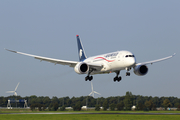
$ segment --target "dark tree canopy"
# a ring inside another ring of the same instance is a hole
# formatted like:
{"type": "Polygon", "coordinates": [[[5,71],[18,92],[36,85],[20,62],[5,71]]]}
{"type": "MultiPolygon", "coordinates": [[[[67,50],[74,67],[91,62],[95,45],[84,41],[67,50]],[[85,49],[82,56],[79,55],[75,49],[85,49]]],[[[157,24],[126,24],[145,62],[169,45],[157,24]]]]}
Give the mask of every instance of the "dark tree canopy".
{"type": "MultiPolygon", "coordinates": [[[[25,97],[17,96],[17,99],[26,99],[29,107],[31,106],[32,110],[34,110],[36,106],[39,110],[43,110],[43,109],[48,107],[50,111],[51,110],[58,110],[60,107],[62,111],[66,107],[73,107],[75,111],[76,110],[81,110],[81,106],[86,106],[86,103],[88,107],[96,107],[96,110],[99,110],[100,107],[103,107],[103,110],[108,110],[106,109],[115,110],[131,110],[131,107],[135,105],[136,106],[136,110],[144,110],[148,108],[148,110],[156,110],[156,107],[164,107],[165,109],[169,107],[175,107],[179,109],[180,111],[180,108],[178,108],[180,105],[180,99],[176,97],[158,97],[135,95],[128,91],[125,96],[120,96],[104,98],[102,97],[98,98],[94,98],[90,96],[72,97],[73,98],[65,97],[58,98],[54,96],[55,97],[50,98],[47,96],[41,96],[37,97],[36,95],[28,96],[25,97]],[[39,107],[37,106],[41,106],[41,108],[39,107]]],[[[5,97],[1,96],[0,99],[0,107],[7,107],[8,98],[9,99],[16,99],[16,96],[11,96],[5,97]]],[[[20,107],[24,107],[24,103],[17,103],[17,106],[20,107]]],[[[11,103],[12,108],[13,107],[16,107],[16,103],[11,103]]]]}

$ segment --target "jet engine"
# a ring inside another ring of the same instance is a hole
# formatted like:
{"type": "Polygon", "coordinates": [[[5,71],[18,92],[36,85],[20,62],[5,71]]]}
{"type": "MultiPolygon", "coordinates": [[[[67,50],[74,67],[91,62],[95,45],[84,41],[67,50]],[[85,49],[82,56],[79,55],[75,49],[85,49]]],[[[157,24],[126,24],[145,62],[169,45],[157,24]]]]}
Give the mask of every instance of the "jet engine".
{"type": "Polygon", "coordinates": [[[87,74],[88,70],[89,72],[89,67],[87,63],[83,62],[79,62],[79,64],[78,62],[74,68],[74,71],[79,74],[87,74]]]}
{"type": "Polygon", "coordinates": [[[148,71],[148,67],[145,65],[139,65],[135,67],[134,68],[134,73],[139,76],[141,76],[146,75],[148,71]]]}

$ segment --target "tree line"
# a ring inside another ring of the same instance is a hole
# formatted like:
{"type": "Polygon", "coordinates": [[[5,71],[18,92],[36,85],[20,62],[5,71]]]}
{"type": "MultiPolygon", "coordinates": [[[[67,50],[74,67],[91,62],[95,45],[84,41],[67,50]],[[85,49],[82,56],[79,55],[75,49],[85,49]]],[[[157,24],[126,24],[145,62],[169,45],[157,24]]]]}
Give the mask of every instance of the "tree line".
{"type": "MultiPolygon", "coordinates": [[[[59,107],[61,111],[62,110],[65,110],[65,107],[72,107],[74,111],[75,110],[81,110],[81,106],[95,107],[95,110],[100,110],[100,107],[103,107],[103,110],[108,110],[106,109],[115,110],[131,110],[132,106],[136,106],[136,110],[156,110],[157,107],[163,107],[166,109],[169,107],[174,107],[178,108],[179,111],[180,109],[180,99],[176,97],[156,97],[148,96],[134,95],[130,92],[129,91],[123,96],[119,96],[104,98],[102,97],[98,98],[94,98],[90,96],[72,97],[73,98],[65,97],[58,98],[54,96],[55,97],[49,98],[48,96],[44,97],[45,96],[40,96],[38,97],[34,95],[25,97],[17,96],[0,97],[0,107],[7,107],[8,99],[15,99],[20,100],[18,99],[23,99],[27,100],[28,105],[33,111],[36,107],[37,108],[40,110],[44,110],[47,108],[50,110],[54,110],[54,111],[58,110],[59,107]]],[[[17,103],[17,106],[20,107],[24,107],[24,103],[17,103]]],[[[16,107],[16,103],[11,103],[12,108],[13,107],[16,107]]]]}

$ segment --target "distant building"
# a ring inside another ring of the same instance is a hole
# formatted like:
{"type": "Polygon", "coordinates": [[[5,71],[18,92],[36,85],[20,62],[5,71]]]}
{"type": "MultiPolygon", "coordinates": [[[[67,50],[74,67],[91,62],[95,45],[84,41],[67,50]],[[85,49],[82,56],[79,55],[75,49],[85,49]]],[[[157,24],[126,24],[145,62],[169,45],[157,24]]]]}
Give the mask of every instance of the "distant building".
{"type": "Polygon", "coordinates": [[[87,109],[87,106],[82,106],[81,109],[87,109]]]}
{"type": "Polygon", "coordinates": [[[134,107],[133,105],[131,109],[133,110],[137,109],[136,108],[135,104],[134,107]]]}
{"type": "Polygon", "coordinates": [[[66,110],[70,110],[74,108],[71,107],[65,107],[66,110]]]}

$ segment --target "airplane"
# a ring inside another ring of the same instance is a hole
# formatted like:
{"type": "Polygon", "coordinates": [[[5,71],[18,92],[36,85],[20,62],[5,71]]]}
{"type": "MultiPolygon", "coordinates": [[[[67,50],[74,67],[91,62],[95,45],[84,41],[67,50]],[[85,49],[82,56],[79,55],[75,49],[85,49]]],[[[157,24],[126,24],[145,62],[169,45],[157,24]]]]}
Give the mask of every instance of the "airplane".
{"type": "Polygon", "coordinates": [[[80,61],[72,61],[57,59],[39,56],[25,53],[11,50],[7,49],[8,51],[24,55],[32,57],[41,61],[45,61],[50,62],[55,64],[68,65],[71,67],[73,67],[75,72],[79,74],[87,74],[86,78],[85,76],[85,81],[90,81],[94,78],[93,77],[92,75],[97,74],[103,74],[116,73],[116,75],[113,80],[114,80],[114,82],[118,81],[118,82],[122,80],[121,76],[119,76],[121,70],[126,70],[126,76],[130,76],[130,72],[129,72],[132,68],[134,69],[134,73],[139,76],[143,76],[147,74],[148,73],[148,69],[147,65],[162,61],[173,57],[176,53],[173,54],[173,55],[163,58],[151,61],[140,63],[136,63],[136,59],[134,54],[132,52],[124,50],[108,53],[91,57],[87,57],[81,41],[79,35],[76,35],[78,48],[79,60],[80,61]]]}

